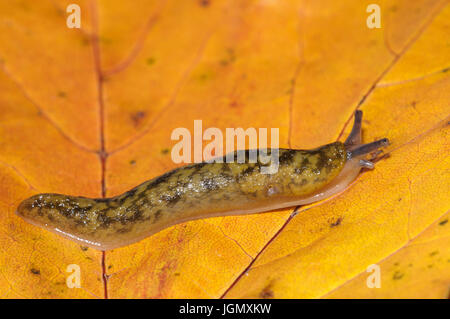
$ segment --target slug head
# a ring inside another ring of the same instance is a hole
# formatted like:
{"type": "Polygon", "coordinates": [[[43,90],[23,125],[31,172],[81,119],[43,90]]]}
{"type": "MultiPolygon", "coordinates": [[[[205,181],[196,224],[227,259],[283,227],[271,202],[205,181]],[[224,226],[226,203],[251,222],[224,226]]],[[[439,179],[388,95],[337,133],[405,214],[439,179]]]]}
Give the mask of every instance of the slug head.
{"type": "Polygon", "coordinates": [[[366,155],[372,152],[380,152],[378,149],[389,145],[389,140],[385,138],[369,143],[365,144],[361,144],[362,138],[362,134],[361,130],[362,124],[362,118],[363,114],[361,110],[356,110],[354,117],[354,124],[351,132],[344,143],[345,148],[347,152],[347,159],[358,159],[360,167],[371,168],[375,167],[373,163],[369,161],[364,159],[366,155]]]}

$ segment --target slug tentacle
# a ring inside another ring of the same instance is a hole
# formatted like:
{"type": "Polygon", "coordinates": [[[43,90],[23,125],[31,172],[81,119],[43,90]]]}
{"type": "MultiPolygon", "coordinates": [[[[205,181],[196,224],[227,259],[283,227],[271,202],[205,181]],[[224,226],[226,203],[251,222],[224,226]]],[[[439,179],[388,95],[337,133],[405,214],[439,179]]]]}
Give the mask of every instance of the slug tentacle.
{"type": "MultiPolygon", "coordinates": [[[[366,144],[361,144],[362,140],[362,133],[361,129],[362,125],[362,118],[363,112],[360,110],[356,110],[354,116],[354,124],[352,129],[344,144],[348,153],[348,158],[354,158],[363,156],[377,150],[375,157],[381,152],[379,148],[389,145],[389,142],[387,138],[385,138],[366,144]]],[[[360,159],[359,164],[362,167],[370,169],[374,169],[374,163],[370,161],[364,159],[360,159]]]]}
{"type": "Polygon", "coordinates": [[[369,143],[360,145],[348,151],[349,157],[353,158],[354,157],[359,157],[359,156],[368,154],[374,151],[377,151],[379,148],[384,147],[389,145],[389,141],[387,138],[385,138],[369,143]]]}
{"type": "Polygon", "coordinates": [[[374,163],[370,161],[366,160],[362,160],[362,158],[359,162],[360,166],[365,168],[372,169],[374,168],[374,163]]]}
{"type": "Polygon", "coordinates": [[[270,174],[263,173],[268,163],[252,162],[249,155],[251,151],[244,151],[245,159],[244,163],[238,162],[237,157],[242,151],[234,152],[234,162],[204,162],[180,167],[141,184],[123,194],[109,198],[89,198],[57,194],[38,194],[24,200],[17,209],[17,214],[29,222],[82,244],[102,250],[111,249],[131,244],[173,225],[187,221],[208,217],[249,214],[302,205],[321,200],[346,189],[357,176],[363,167],[372,168],[374,164],[364,158],[367,154],[389,144],[386,138],[367,144],[361,144],[361,134],[362,112],[357,110],[353,128],[345,143],[335,142],[310,150],[280,149],[274,154],[278,154],[277,171],[270,174]]]}
{"type": "Polygon", "coordinates": [[[344,143],[345,146],[347,150],[349,150],[353,147],[357,145],[360,145],[362,140],[362,134],[361,130],[362,124],[362,111],[358,110],[356,110],[354,116],[354,122],[351,133],[349,135],[344,143]]]}

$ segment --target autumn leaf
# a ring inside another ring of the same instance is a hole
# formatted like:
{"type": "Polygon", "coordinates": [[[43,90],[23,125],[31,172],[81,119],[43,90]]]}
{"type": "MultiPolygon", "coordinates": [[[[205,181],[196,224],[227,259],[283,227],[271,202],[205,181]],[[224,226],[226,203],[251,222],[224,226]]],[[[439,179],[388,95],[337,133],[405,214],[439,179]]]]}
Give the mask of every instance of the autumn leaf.
{"type": "Polygon", "coordinates": [[[450,110],[450,7],[445,0],[378,1],[381,11],[381,28],[366,27],[368,1],[282,1],[270,0],[248,1],[76,1],[81,10],[81,29],[67,27],[67,7],[72,1],[43,1],[8,0],[0,2],[0,298],[415,298],[448,298],[450,283],[450,197],[449,118],[450,110]],[[180,165],[171,161],[171,131],[182,126],[192,130],[194,120],[201,119],[206,127],[280,128],[280,147],[311,148],[344,138],[349,133],[353,114],[358,108],[364,112],[363,138],[366,143],[385,136],[392,142],[377,162],[374,170],[364,171],[348,189],[340,195],[315,204],[257,215],[211,218],[176,225],[133,245],[101,253],[29,224],[13,214],[20,200],[37,193],[51,192],[94,197],[107,197],[116,195],[180,165]],[[68,288],[69,265],[80,266],[81,288],[68,288]],[[368,281],[371,266],[379,267],[380,287],[369,288],[368,281]]]}

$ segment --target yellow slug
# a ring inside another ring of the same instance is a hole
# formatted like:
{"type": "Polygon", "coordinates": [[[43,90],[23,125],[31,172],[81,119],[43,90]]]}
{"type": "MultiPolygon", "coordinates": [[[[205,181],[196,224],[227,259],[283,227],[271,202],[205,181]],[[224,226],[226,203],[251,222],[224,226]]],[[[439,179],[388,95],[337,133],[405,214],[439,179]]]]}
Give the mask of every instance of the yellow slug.
{"type": "Polygon", "coordinates": [[[362,167],[373,168],[373,163],[363,159],[366,155],[388,144],[388,139],[383,139],[367,144],[361,144],[361,128],[362,112],[357,110],[352,131],[344,143],[336,142],[311,150],[279,149],[279,164],[277,172],[270,174],[260,172],[263,166],[261,162],[252,163],[249,159],[249,150],[234,152],[235,160],[239,152],[245,152],[245,163],[208,162],[198,163],[181,167],[146,182],[120,195],[109,198],[88,198],[57,194],[37,194],[23,201],[17,209],[17,214],[29,222],[87,246],[102,250],[107,250],[131,244],[173,225],[191,220],[216,216],[237,215],[262,212],[311,203],[326,198],[343,190],[356,178],[362,167]]]}

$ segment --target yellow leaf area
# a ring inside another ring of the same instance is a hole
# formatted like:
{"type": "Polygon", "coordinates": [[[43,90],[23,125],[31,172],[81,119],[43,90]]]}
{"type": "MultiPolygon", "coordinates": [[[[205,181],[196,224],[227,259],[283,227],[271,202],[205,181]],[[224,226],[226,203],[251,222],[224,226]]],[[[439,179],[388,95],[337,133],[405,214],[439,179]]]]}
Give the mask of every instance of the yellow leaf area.
{"type": "Polygon", "coordinates": [[[448,298],[450,284],[449,159],[450,83],[450,5],[444,0],[378,1],[381,9],[381,29],[368,29],[366,7],[374,1],[334,0],[310,1],[229,1],[209,0],[187,1],[77,1],[81,9],[81,29],[69,29],[66,25],[68,0],[9,0],[0,2],[0,298],[431,298],[448,298]],[[193,130],[193,120],[202,119],[204,128],[280,128],[280,147],[309,148],[346,138],[355,109],[363,110],[363,139],[366,143],[385,136],[392,142],[371,171],[364,171],[344,193],[312,205],[253,215],[213,218],[184,223],[167,229],[136,244],[103,253],[80,245],[27,223],[13,213],[20,201],[35,193],[52,192],[93,197],[111,197],[178,166],[171,161],[172,131],[180,126],[193,130]],[[68,265],[80,266],[81,288],[67,288],[68,265]],[[370,265],[379,265],[380,288],[369,288],[370,265]]]}

